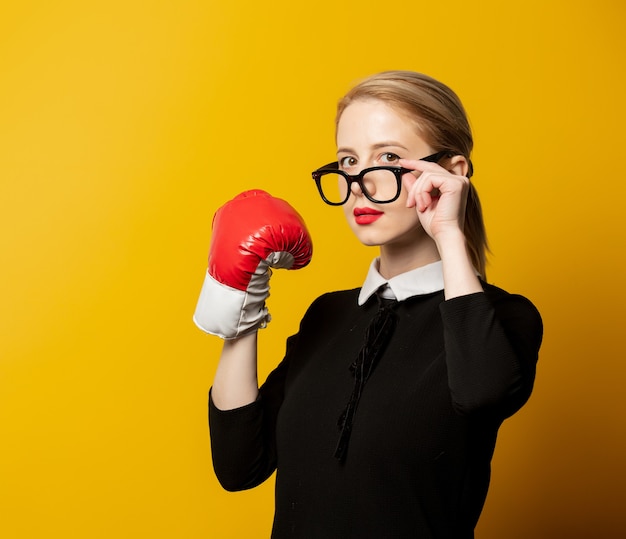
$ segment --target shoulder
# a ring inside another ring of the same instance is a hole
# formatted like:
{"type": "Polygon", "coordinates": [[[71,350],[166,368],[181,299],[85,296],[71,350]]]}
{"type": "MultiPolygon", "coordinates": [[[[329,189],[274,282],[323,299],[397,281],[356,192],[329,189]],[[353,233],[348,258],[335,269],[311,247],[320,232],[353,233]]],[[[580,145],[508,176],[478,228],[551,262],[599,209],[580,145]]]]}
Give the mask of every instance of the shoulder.
{"type": "Polygon", "coordinates": [[[292,356],[297,349],[315,347],[322,335],[327,336],[336,332],[359,308],[358,303],[358,294],[360,289],[354,289],[325,293],[315,299],[310,305],[300,321],[297,333],[289,337],[287,341],[287,356],[292,356]]]}
{"type": "Polygon", "coordinates": [[[320,311],[337,310],[342,311],[347,309],[358,308],[358,297],[360,288],[355,288],[355,289],[336,291],[325,293],[315,299],[311,304],[307,311],[307,315],[320,311]]]}
{"type": "Polygon", "coordinates": [[[493,307],[497,316],[507,328],[516,327],[534,336],[541,343],[543,332],[543,322],[540,312],[530,299],[522,295],[510,292],[491,284],[483,283],[485,294],[493,307]]]}
{"type": "Polygon", "coordinates": [[[311,303],[304,316],[301,323],[301,329],[310,325],[314,325],[318,328],[335,323],[351,312],[355,311],[359,308],[358,301],[359,288],[354,289],[329,292],[318,297],[311,303]]]}
{"type": "Polygon", "coordinates": [[[530,316],[541,318],[541,316],[538,310],[531,300],[522,295],[509,292],[495,285],[483,282],[483,288],[487,297],[495,307],[498,307],[504,309],[510,308],[517,311],[524,311],[530,316]]]}
{"type": "Polygon", "coordinates": [[[444,301],[439,308],[447,320],[470,320],[486,322],[495,317],[507,330],[520,331],[531,336],[540,341],[543,333],[543,325],[541,315],[533,303],[527,298],[519,294],[511,293],[494,285],[482,282],[484,293],[477,293],[461,296],[444,301]]]}

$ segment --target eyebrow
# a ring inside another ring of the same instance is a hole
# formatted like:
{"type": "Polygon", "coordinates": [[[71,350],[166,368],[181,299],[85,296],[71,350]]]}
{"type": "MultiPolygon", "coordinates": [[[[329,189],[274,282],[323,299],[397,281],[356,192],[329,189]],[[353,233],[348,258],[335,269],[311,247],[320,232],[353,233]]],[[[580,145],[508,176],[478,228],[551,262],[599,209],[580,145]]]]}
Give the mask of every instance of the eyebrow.
{"type": "MultiPolygon", "coordinates": [[[[407,151],[409,150],[404,146],[398,142],[392,141],[384,141],[374,144],[372,147],[373,150],[389,147],[395,147],[403,149],[407,151]]],[[[342,147],[337,149],[337,153],[356,153],[352,148],[342,147]]]]}

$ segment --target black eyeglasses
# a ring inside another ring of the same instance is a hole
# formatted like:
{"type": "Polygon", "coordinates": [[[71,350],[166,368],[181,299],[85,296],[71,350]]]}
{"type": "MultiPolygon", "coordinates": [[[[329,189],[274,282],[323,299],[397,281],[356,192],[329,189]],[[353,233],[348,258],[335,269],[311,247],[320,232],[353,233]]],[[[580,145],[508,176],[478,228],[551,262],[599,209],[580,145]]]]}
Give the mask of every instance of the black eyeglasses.
{"type": "MultiPolygon", "coordinates": [[[[390,203],[398,199],[401,193],[402,181],[402,176],[412,170],[401,167],[382,166],[367,168],[356,175],[350,175],[339,169],[339,162],[333,162],[315,170],[312,174],[320,194],[325,203],[334,206],[343,205],[349,198],[351,191],[351,185],[356,182],[367,199],[378,204],[390,203]]],[[[456,153],[449,150],[444,150],[425,157],[419,160],[431,162],[437,162],[445,157],[452,157],[456,153]]]]}

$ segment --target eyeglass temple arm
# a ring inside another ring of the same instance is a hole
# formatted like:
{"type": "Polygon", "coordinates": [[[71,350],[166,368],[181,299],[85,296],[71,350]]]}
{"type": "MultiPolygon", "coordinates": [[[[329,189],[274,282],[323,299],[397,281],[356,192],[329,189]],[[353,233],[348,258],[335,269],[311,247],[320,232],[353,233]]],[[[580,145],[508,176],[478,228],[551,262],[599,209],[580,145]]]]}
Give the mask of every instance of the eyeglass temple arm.
{"type": "Polygon", "coordinates": [[[334,162],[330,163],[323,166],[317,169],[315,172],[327,170],[333,170],[335,171],[339,169],[339,165],[338,160],[334,162]]]}

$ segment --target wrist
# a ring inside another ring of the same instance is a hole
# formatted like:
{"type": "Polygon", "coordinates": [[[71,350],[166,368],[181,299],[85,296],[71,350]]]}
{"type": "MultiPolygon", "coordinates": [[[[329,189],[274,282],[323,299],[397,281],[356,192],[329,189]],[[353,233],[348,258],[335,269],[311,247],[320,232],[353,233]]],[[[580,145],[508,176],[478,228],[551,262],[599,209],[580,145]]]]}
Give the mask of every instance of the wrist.
{"type": "Polygon", "coordinates": [[[437,237],[436,244],[442,261],[444,281],[444,290],[445,298],[448,299],[477,292],[482,292],[482,288],[468,250],[465,236],[461,230],[454,231],[452,230],[437,237]]]}
{"type": "Polygon", "coordinates": [[[442,259],[446,253],[457,253],[462,252],[467,253],[466,239],[462,230],[457,227],[444,230],[437,233],[437,235],[433,238],[442,259]]]}

